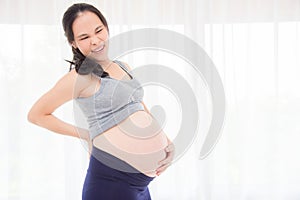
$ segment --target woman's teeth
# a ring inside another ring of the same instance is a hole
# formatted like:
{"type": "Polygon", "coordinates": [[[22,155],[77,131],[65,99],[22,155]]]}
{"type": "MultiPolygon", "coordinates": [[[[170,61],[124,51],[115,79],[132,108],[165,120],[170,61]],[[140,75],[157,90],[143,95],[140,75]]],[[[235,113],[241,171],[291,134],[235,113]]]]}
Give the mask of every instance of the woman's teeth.
{"type": "Polygon", "coordinates": [[[99,52],[104,49],[104,45],[102,46],[97,49],[93,50],[93,52],[99,52]]]}

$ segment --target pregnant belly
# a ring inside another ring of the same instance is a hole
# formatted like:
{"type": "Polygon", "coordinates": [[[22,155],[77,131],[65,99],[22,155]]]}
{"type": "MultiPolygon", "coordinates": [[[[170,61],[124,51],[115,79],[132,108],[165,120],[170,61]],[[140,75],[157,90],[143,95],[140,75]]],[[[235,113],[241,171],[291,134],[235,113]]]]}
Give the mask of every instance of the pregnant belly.
{"type": "Polygon", "coordinates": [[[165,148],[168,144],[168,141],[166,135],[161,128],[155,119],[145,111],[137,111],[117,125],[109,129],[103,133],[94,138],[93,143],[94,146],[113,155],[118,158],[126,162],[141,172],[148,176],[152,177],[156,176],[155,171],[159,166],[158,162],[162,160],[166,157],[165,148]]]}

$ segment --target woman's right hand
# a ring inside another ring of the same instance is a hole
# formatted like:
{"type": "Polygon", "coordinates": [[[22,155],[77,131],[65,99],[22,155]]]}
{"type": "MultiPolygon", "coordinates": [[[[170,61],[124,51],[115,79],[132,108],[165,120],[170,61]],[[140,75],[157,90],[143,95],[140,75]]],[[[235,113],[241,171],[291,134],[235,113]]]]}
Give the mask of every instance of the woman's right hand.
{"type": "Polygon", "coordinates": [[[90,135],[88,130],[87,129],[79,128],[77,126],[77,131],[78,133],[80,138],[86,142],[87,142],[89,156],[90,158],[91,154],[93,143],[91,139],[90,140],[90,135]]]}
{"type": "Polygon", "coordinates": [[[92,140],[89,139],[88,141],[87,139],[88,147],[89,159],[91,156],[93,143],[92,140]]]}
{"type": "Polygon", "coordinates": [[[28,121],[39,126],[47,129],[56,133],[57,133],[74,137],[78,137],[78,134],[75,129],[73,125],[65,122],[56,117],[53,113],[59,107],[71,100],[78,97],[80,93],[80,91],[84,89],[88,83],[88,81],[82,81],[88,78],[82,76],[78,76],[75,70],[72,70],[61,78],[52,88],[38,99],[31,108],[28,113],[27,116],[28,121]]]}
{"type": "Polygon", "coordinates": [[[88,152],[89,158],[91,157],[93,142],[92,144],[92,140],[88,139],[84,141],[88,142],[87,143],[88,148],[88,152]]]}
{"type": "Polygon", "coordinates": [[[87,143],[88,148],[89,158],[91,156],[92,146],[93,144],[91,139],[90,138],[89,132],[87,130],[87,137],[86,135],[85,140],[87,143]]]}
{"type": "Polygon", "coordinates": [[[35,103],[30,110],[27,117],[29,121],[37,125],[48,129],[54,132],[70,136],[79,138],[87,142],[89,156],[91,155],[92,147],[92,142],[89,135],[89,131],[86,129],[77,127],[71,124],[65,122],[59,119],[52,114],[57,108],[69,101],[78,97],[82,90],[93,84],[93,80],[92,80],[90,75],[78,75],[74,68],[73,70],[63,76],[52,88],[41,97],[35,103]]]}

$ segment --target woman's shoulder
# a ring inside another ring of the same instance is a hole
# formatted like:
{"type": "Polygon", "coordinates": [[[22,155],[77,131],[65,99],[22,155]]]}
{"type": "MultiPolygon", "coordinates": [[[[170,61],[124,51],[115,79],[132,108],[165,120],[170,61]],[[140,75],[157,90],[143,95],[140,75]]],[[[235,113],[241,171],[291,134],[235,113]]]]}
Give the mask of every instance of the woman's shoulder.
{"type": "Polygon", "coordinates": [[[87,84],[91,82],[94,78],[92,75],[93,74],[84,75],[78,74],[75,69],[76,68],[73,68],[61,78],[64,79],[67,81],[68,81],[68,80],[73,82],[80,81],[82,83],[87,83],[87,84]]]}
{"type": "Polygon", "coordinates": [[[131,71],[132,70],[129,64],[123,61],[117,61],[120,62],[127,70],[131,71]]]}
{"type": "Polygon", "coordinates": [[[73,83],[78,77],[78,75],[75,69],[71,69],[71,70],[63,75],[57,82],[57,84],[64,84],[73,83]]]}
{"type": "Polygon", "coordinates": [[[74,68],[72,69],[61,77],[56,83],[54,87],[59,89],[62,91],[68,91],[72,90],[75,97],[79,95],[81,91],[88,87],[92,82],[93,79],[91,75],[82,75],[78,74],[74,68]]]}

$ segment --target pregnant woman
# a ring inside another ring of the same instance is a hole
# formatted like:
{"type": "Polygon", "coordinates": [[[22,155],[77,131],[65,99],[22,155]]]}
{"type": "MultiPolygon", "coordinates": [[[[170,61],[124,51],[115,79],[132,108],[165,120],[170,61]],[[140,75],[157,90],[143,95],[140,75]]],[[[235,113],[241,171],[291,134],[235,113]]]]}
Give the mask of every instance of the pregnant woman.
{"type": "Polygon", "coordinates": [[[28,120],[35,124],[61,134],[82,138],[88,142],[89,146],[90,159],[82,193],[82,200],[152,200],[147,186],[155,177],[159,175],[170,165],[174,155],[174,146],[162,130],[160,126],[150,113],[143,103],[144,90],[132,72],[129,65],[118,60],[112,60],[108,59],[109,35],[109,30],[106,20],[99,10],[87,3],[75,4],[68,8],[63,17],[63,27],[67,38],[72,48],[73,58],[71,62],[70,71],[59,80],[54,87],[41,97],[33,106],[28,114],[28,120]],[[70,100],[74,100],[82,111],[87,119],[89,131],[67,123],[55,117],[52,113],[60,106],[70,100]]]}

